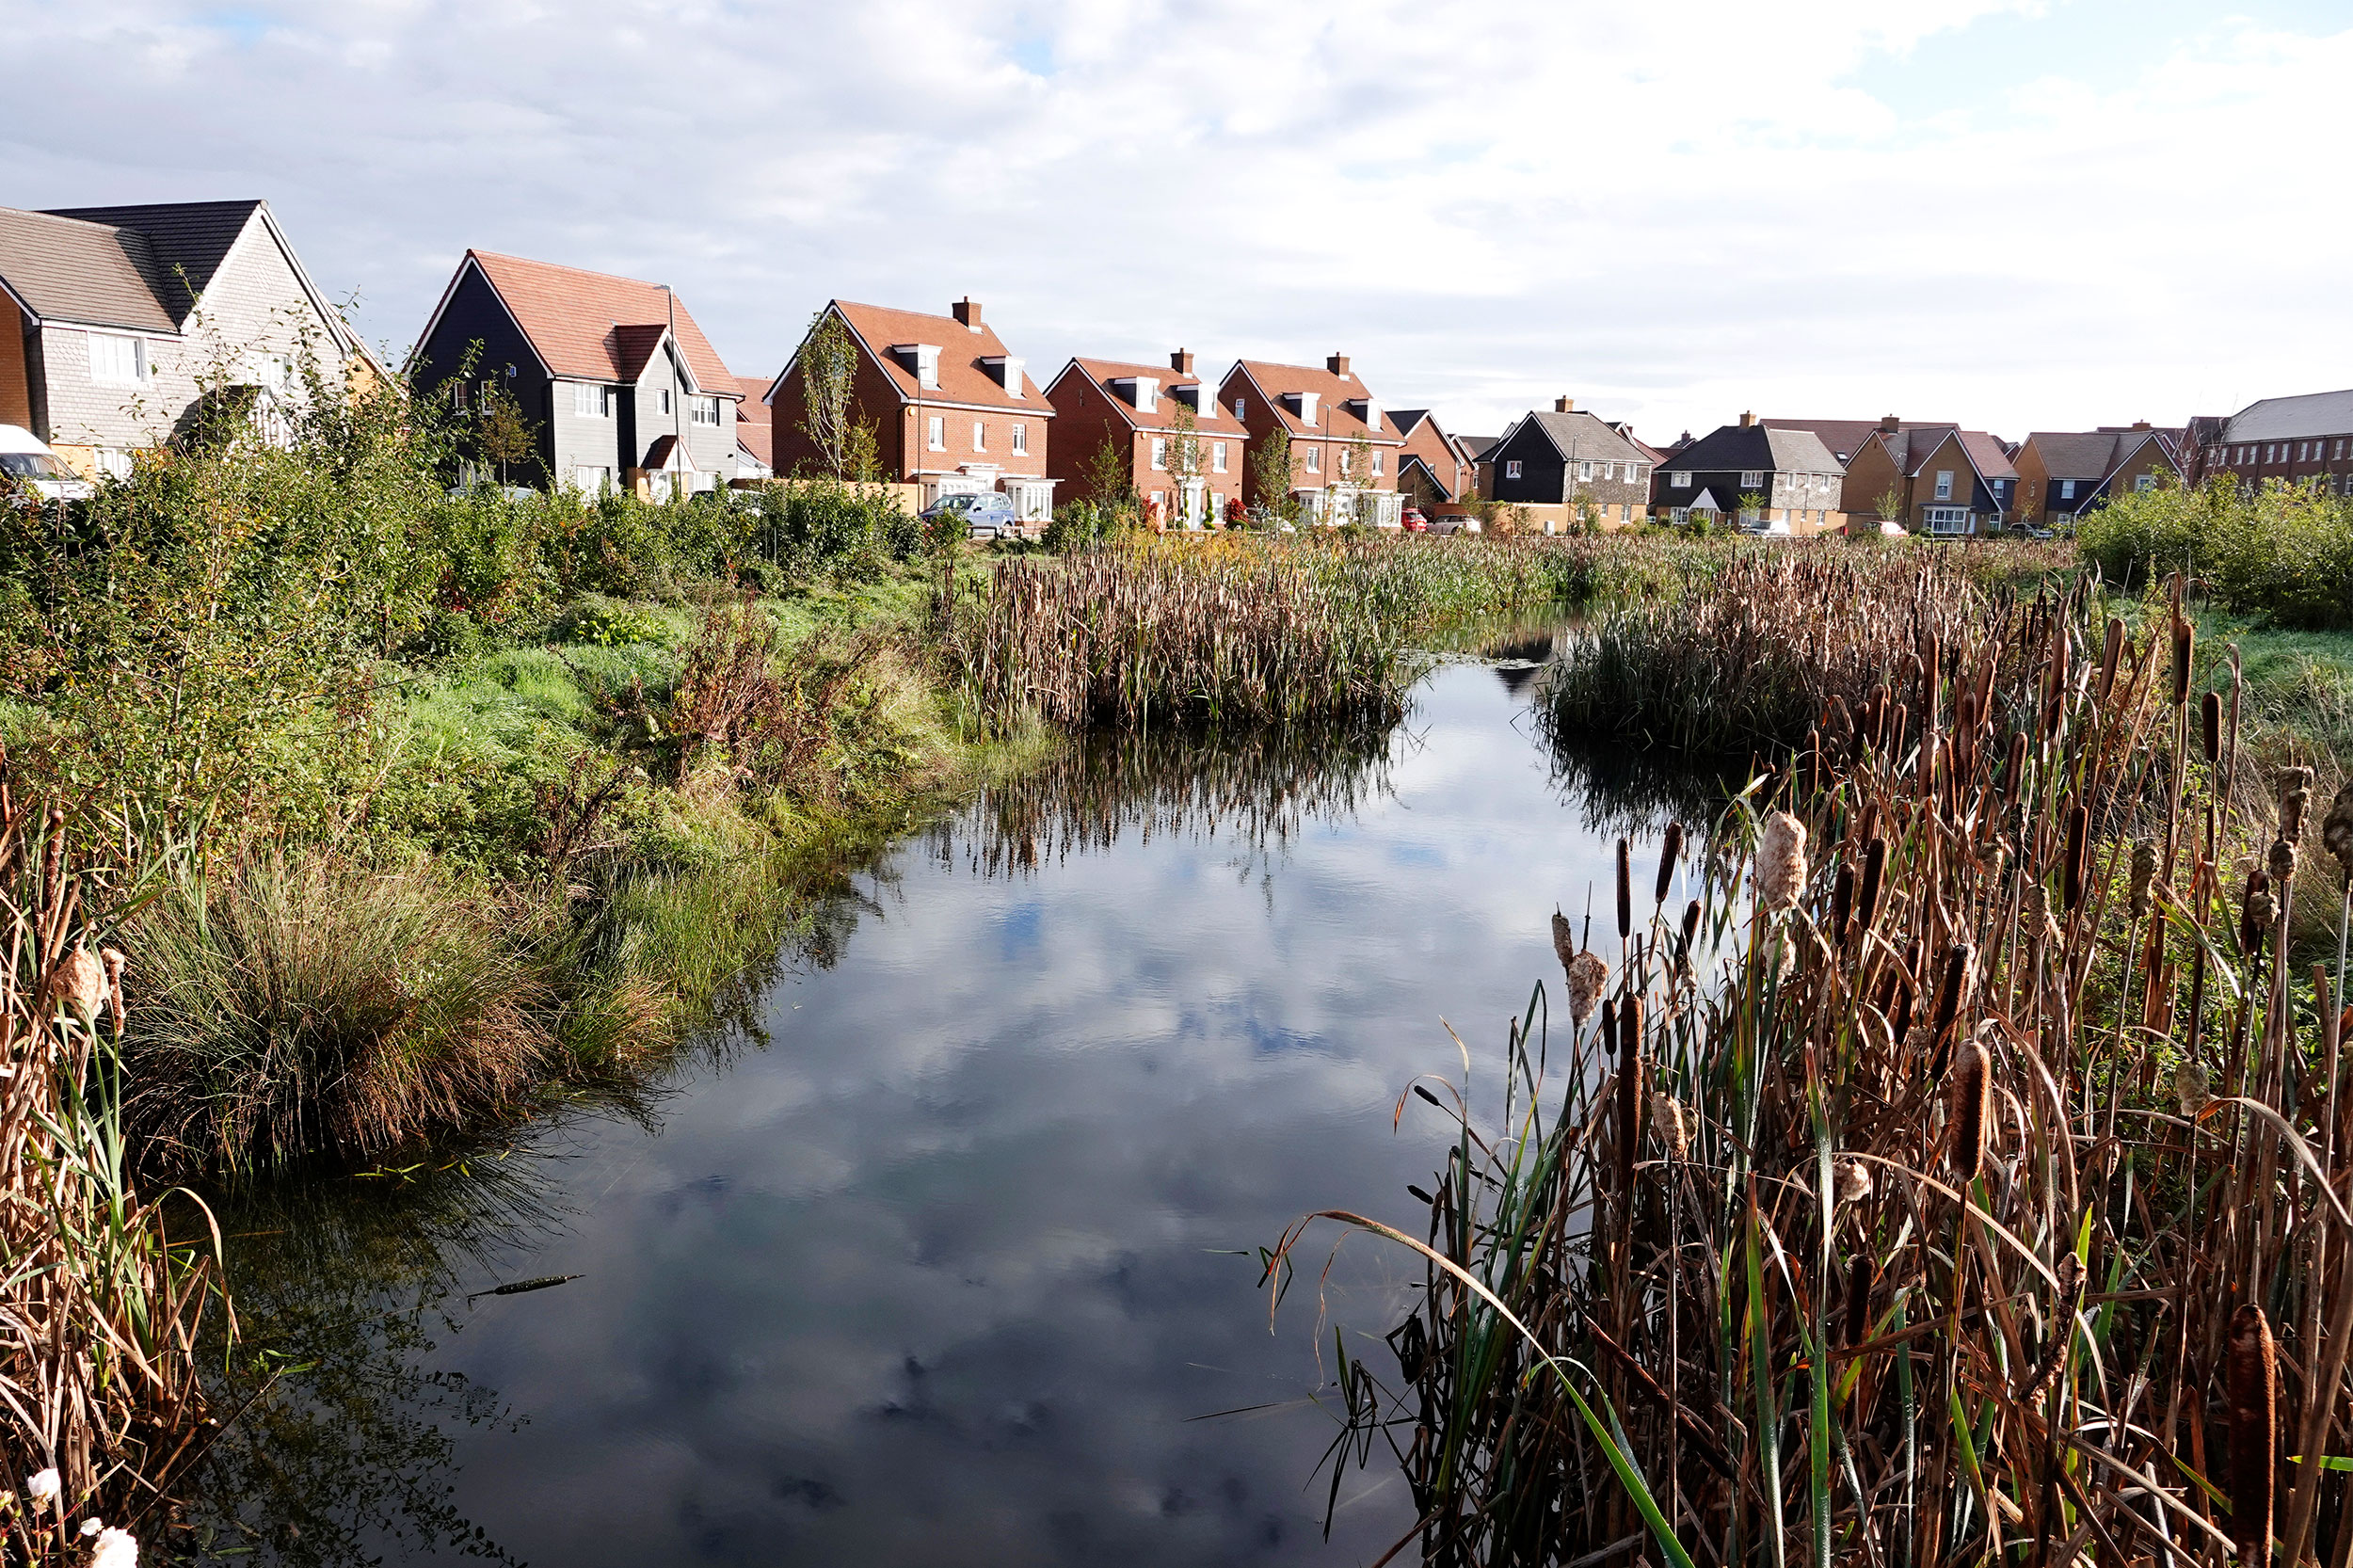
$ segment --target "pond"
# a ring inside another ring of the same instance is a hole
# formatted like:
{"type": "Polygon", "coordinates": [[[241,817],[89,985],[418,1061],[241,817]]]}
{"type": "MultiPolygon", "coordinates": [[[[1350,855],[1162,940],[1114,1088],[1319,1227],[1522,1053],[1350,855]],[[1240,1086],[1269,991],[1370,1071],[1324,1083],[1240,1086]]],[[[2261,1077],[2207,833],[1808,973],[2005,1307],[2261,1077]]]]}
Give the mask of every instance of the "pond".
{"type": "Polygon", "coordinates": [[[1651,814],[1567,776],[1536,739],[1524,664],[1445,664],[1430,673],[1398,730],[1335,744],[1100,748],[897,846],[856,876],[754,1002],[750,1035],[695,1058],[637,1104],[560,1116],[517,1145],[324,1188],[232,1217],[248,1335],[296,1359],[208,1463],[203,1528],[217,1550],[255,1541],[282,1561],[429,1560],[464,1552],[544,1564],[1369,1562],[1412,1525],[1406,1492],[1385,1455],[1344,1473],[1325,1543],[1334,1336],[1389,1376],[1384,1333],[1420,1271],[1403,1255],[1360,1237],[1322,1280],[1331,1236],[1314,1240],[1272,1326],[1257,1253],[1306,1210],[1340,1206],[1412,1226],[1448,1125],[1417,1099],[1393,1131],[1398,1098],[1417,1074],[1461,1080],[1466,1041],[1478,1082],[1494,1084],[1505,1024],[1557,970],[1546,924],[1555,904],[1607,925],[1615,834],[1647,839],[1651,814]],[[507,1295],[475,1295],[501,1284],[568,1274],[568,1282],[507,1295]]]}

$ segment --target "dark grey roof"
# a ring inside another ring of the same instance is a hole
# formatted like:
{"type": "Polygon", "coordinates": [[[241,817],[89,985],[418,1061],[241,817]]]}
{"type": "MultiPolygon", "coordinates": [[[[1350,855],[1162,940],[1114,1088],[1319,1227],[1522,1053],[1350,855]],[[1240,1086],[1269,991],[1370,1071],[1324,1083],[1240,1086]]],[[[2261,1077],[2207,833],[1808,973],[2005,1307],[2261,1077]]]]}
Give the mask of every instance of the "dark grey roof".
{"type": "Polygon", "coordinates": [[[2250,405],[2231,419],[2221,438],[2225,441],[2278,440],[2353,433],[2353,389],[2342,391],[2264,399],[2250,405]]]}
{"type": "Polygon", "coordinates": [[[1491,436],[1459,436],[1455,438],[1469,457],[1475,461],[1484,460],[1500,438],[1491,436]]]}
{"type": "Polygon", "coordinates": [[[47,319],[146,331],[177,332],[180,319],[162,306],[162,277],[149,241],[142,232],[35,212],[0,207],[0,281],[36,315],[47,319]]]}
{"type": "Polygon", "coordinates": [[[1428,418],[1429,410],[1425,408],[1413,409],[1392,409],[1385,410],[1386,418],[1399,435],[1409,437],[1423,419],[1428,418]]]}
{"type": "Polygon", "coordinates": [[[1672,453],[1665,467],[1695,471],[1765,471],[1842,474],[1845,467],[1813,431],[1753,424],[1725,425],[1672,453]]]}
{"type": "Polygon", "coordinates": [[[164,292],[158,296],[175,321],[184,323],[262,202],[257,200],[140,204],[52,210],[50,215],[134,231],[144,235],[152,252],[164,292]]]}
{"type": "Polygon", "coordinates": [[[1526,419],[1544,431],[1563,457],[1585,459],[1650,461],[1648,455],[1627,440],[1618,430],[1591,413],[1580,411],[1534,410],[1526,419]]]}

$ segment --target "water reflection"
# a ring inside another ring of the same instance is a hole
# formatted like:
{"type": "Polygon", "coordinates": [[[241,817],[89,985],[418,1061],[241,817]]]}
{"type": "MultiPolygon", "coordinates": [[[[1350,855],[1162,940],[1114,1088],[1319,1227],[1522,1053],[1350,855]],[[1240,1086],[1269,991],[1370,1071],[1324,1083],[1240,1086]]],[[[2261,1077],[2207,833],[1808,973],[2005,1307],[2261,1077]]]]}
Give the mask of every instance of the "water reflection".
{"type": "MultiPolygon", "coordinates": [[[[233,1513],[279,1561],[406,1560],[493,1548],[538,1563],[1369,1561],[1413,1522],[1394,1476],[1351,1476],[1326,1546],[1316,1464],[1336,1431],[1304,1315],[1269,1329],[1252,1251],[1305,1209],[1341,1204],[1410,1224],[1436,1128],[1389,1123],[1397,1089],[1418,1072],[1460,1066],[1440,1017],[1484,1040],[1553,964],[1545,916],[1609,882],[1611,841],[1583,828],[1520,697],[1481,665],[1433,671],[1404,736],[1279,739],[1221,758],[1152,744],[1087,752],[872,867],[758,1004],[764,1048],[696,1064],[642,1118],[581,1115],[508,1154],[239,1216],[239,1274],[252,1337],[307,1362],[214,1463],[214,1521],[233,1513]],[[582,1275],[548,1291],[465,1303],[465,1293],[522,1276],[582,1275]]],[[[1344,1256],[1323,1299],[1343,1336],[1385,1331],[1416,1272],[1370,1248],[1344,1256]]]]}

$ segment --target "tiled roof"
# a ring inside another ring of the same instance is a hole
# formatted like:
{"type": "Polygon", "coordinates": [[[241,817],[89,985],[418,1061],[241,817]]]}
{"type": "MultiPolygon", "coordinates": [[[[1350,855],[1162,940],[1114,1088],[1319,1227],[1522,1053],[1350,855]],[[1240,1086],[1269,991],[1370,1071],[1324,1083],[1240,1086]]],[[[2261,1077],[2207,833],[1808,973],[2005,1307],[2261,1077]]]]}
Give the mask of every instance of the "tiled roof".
{"type": "Polygon", "coordinates": [[[1754,424],[1725,425],[1669,454],[1666,460],[1673,469],[1694,471],[1747,471],[1829,473],[1843,472],[1843,466],[1831,450],[1813,431],[1754,424]]]}
{"type": "Polygon", "coordinates": [[[763,465],[774,469],[773,410],[762,399],[773,378],[750,378],[738,376],[734,383],[743,395],[738,405],[736,432],[739,444],[763,465]]]}
{"type": "Polygon", "coordinates": [[[257,200],[219,201],[136,204],[52,210],[52,215],[138,232],[150,244],[164,289],[159,300],[177,321],[184,321],[262,203],[257,200]]]}
{"type": "Polygon", "coordinates": [[[1756,423],[1770,428],[1810,431],[1842,461],[1849,461],[1881,427],[1881,420],[1806,419],[1763,418],[1756,423]]]}
{"type": "Polygon", "coordinates": [[[837,300],[829,304],[866,344],[873,358],[905,400],[925,399],[1037,412],[1050,418],[1052,410],[1025,367],[1022,378],[1026,395],[1014,397],[980,361],[1009,353],[993,328],[984,323],[975,330],[951,317],[837,300]],[[888,351],[896,344],[930,344],[940,349],[936,388],[920,388],[913,368],[888,351]]]}
{"type": "Polygon", "coordinates": [[[1649,461],[1651,457],[1609,424],[1590,413],[1582,411],[1535,410],[1527,419],[1544,431],[1563,458],[1574,456],[1578,459],[1649,461]]]}
{"type": "Polygon", "coordinates": [[[1410,439],[1422,421],[1429,417],[1429,409],[1392,409],[1385,411],[1388,422],[1398,436],[1410,439]]]}
{"type": "MultiPolygon", "coordinates": [[[[672,302],[657,285],[571,267],[470,249],[466,257],[482,269],[550,372],[559,377],[634,382],[670,318],[672,302]]],[[[737,395],[736,382],[680,299],[675,302],[675,321],[679,344],[694,379],[704,393],[730,397],[737,395]]]]}
{"type": "Polygon", "coordinates": [[[180,319],[163,306],[164,283],[149,241],[138,232],[41,213],[0,207],[0,280],[36,314],[46,319],[154,332],[178,332],[180,319]]]}
{"type": "Polygon", "coordinates": [[[2221,439],[2225,441],[2260,441],[2344,435],[2353,431],[2353,389],[2334,392],[2270,398],[2258,401],[2231,418],[2221,439]]]}
{"type": "Polygon", "coordinates": [[[2046,473],[2051,479],[2105,480],[2136,456],[2152,441],[2158,443],[2162,454],[2169,463],[2172,456],[2160,432],[2153,431],[2039,432],[2030,434],[2025,444],[2033,446],[2041,459],[2046,473]]]}
{"type": "MultiPolygon", "coordinates": [[[[1163,431],[1170,428],[1169,402],[1163,401],[1158,416],[1144,416],[1111,389],[1112,380],[1131,376],[1158,378],[1160,398],[1167,400],[1176,386],[1204,386],[1199,376],[1182,374],[1166,365],[1156,366],[1075,357],[1071,362],[1103,389],[1112,404],[1138,429],[1163,431]]],[[[1196,413],[1196,427],[1201,433],[1245,439],[1247,431],[1210,388],[1206,408],[1196,413]]]]}
{"type": "Polygon", "coordinates": [[[1352,374],[1345,378],[1324,367],[1307,367],[1239,360],[1234,371],[1248,376],[1291,434],[1340,440],[1352,440],[1360,434],[1384,444],[1401,444],[1384,413],[1380,430],[1371,429],[1343,406],[1349,400],[1372,396],[1361,378],[1352,374]],[[1318,424],[1312,427],[1303,424],[1281,400],[1287,394],[1311,392],[1318,394],[1318,424]]]}
{"type": "Polygon", "coordinates": [[[1465,453],[1466,459],[1474,462],[1483,460],[1501,437],[1491,436],[1459,436],[1454,439],[1465,453]]]}
{"type": "Polygon", "coordinates": [[[1980,476],[1988,480],[2002,479],[2016,479],[2018,475],[2009,448],[1997,438],[1987,432],[1963,430],[1959,433],[1961,442],[1969,455],[1980,476]]]}

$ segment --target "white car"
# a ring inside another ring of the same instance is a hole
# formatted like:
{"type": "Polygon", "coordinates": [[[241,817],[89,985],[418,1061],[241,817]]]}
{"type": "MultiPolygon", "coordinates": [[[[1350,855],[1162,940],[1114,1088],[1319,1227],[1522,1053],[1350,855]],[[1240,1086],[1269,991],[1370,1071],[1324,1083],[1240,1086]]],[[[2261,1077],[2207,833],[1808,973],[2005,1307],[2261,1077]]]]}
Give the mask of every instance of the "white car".
{"type": "Polygon", "coordinates": [[[0,481],[10,481],[22,490],[44,502],[80,501],[94,495],[96,488],[66,468],[49,446],[24,427],[0,424],[0,481]]]}

